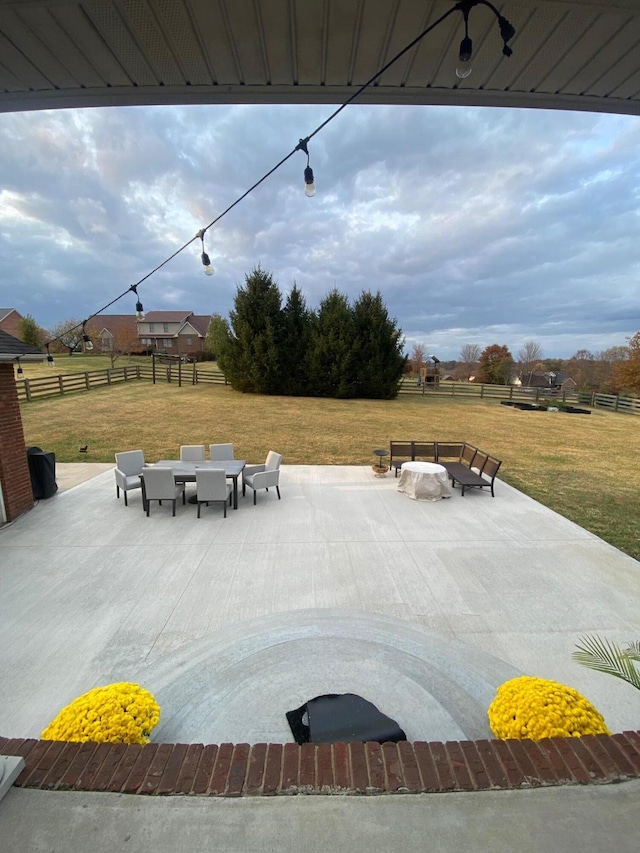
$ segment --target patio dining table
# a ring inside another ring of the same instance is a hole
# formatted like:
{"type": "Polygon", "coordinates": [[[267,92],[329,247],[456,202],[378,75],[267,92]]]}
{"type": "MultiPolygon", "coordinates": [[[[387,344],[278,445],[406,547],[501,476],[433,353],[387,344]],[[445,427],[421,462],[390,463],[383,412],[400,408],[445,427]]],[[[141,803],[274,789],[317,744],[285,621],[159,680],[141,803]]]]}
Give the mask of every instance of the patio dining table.
{"type": "MultiPolygon", "coordinates": [[[[172,469],[175,482],[196,482],[196,468],[209,468],[224,469],[227,479],[233,479],[233,508],[238,509],[238,479],[246,464],[246,460],[203,460],[192,462],[177,460],[159,460],[153,467],[167,467],[172,469]]],[[[142,476],[143,505],[147,502],[144,488],[144,478],[142,476]]]]}

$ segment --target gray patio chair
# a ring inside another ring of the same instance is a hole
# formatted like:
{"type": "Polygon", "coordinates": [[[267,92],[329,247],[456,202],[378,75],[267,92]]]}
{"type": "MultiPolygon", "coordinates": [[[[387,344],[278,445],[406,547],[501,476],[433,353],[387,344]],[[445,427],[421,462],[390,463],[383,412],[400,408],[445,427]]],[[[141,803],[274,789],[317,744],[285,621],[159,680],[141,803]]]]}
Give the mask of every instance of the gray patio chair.
{"type": "Polygon", "coordinates": [[[117,498],[119,499],[121,488],[124,494],[124,505],[128,507],[127,491],[141,488],[140,474],[145,464],[144,459],[144,455],[142,450],[133,450],[115,454],[116,467],[115,470],[116,490],[117,498]]]}
{"type": "Polygon", "coordinates": [[[205,445],[200,445],[180,446],[180,461],[205,461],[205,445]]]}
{"type": "Polygon", "coordinates": [[[273,451],[269,451],[265,463],[261,465],[246,465],[243,471],[243,497],[245,494],[245,489],[248,485],[253,491],[253,503],[256,504],[256,493],[258,489],[267,489],[271,486],[275,486],[279,501],[280,499],[279,482],[280,466],[282,459],[282,455],[273,451]]]}
{"type": "Polygon", "coordinates": [[[182,493],[183,505],[185,504],[185,487],[184,483],[175,483],[174,476],[172,469],[159,466],[143,467],[142,474],[144,480],[146,504],[146,515],[149,516],[150,504],[151,500],[157,500],[161,506],[163,500],[171,501],[173,506],[173,516],[176,516],[176,500],[182,493]]]}
{"type": "Polygon", "coordinates": [[[210,444],[209,447],[210,459],[216,461],[225,461],[234,459],[233,443],[223,443],[221,444],[210,444]]]}
{"type": "Polygon", "coordinates": [[[226,514],[227,500],[231,505],[232,489],[232,484],[227,482],[226,475],[224,469],[211,468],[205,469],[196,469],[196,479],[197,517],[201,518],[201,504],[222,503],[224,510],[224,516],[226,519],[226,514]]]}

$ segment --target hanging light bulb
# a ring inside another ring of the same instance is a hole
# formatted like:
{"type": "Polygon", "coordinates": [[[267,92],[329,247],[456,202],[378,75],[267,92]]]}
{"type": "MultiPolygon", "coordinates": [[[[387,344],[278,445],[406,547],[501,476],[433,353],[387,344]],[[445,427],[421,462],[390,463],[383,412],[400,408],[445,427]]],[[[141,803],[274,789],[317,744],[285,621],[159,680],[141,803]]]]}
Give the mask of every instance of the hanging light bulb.
{"type": "Polygon", "coordinates": [[[307,146],[308,138],[304,139],[300,139],[298,144],[295,150],[301,150],[307,155],[307,165],[304,171],[305,191],[305,195],[308,197],[313,197],[316,193],[316,187],[315,187],[313,171],[309,164],[309,154],[307,146]]]}
{"type": "Polygon", "coordinates": [[[54,367],[55,365],[54,359],[50,352],[49,345],[50,344],[46,344],[47,354],[47,362],[50,367],[54,367]]]}
{"type": "Polygon", "coordinates": [[[307,197],[311,197],[315,196],[316,192],[316,188],[314,182],[314,177],[312,168],[309,166],[307,166],[304,171],[305,189],[305,194],[307,197]]]}
{"type": "Polygon", "coordinates": [[[202,248],[201,259],[204,269],[205,274],[209,276],[213,276],[215,272],[210,260],[209,256],[205,250],[204,243],[204,234],[207,232],[204,228],[198,231],[196,236],[201,239],[202,248]]]}
{"type": "Polygon", "coordinates": [[[144,312],[143,306],[138,296],[137,289],[137,285],[132,285],[129,289],[135,293],[137,299],[135,307],[136,313],[136,317],[138,321],[143,321],[145,317],[144,312]]]}
{"type": "Polygon", "coordinates": [[[18,365],[17,369],[17,373],[18,375],[22,375],[23,373],[23,369],[20,362],[20,358],[18,356],[16,359],[18,365]]]}
{"type": "Polygon", "coordinates": [[[82,338],[84,343],[84,347],[85,351],[93,351],[94,345],[86,331],[85,327],[86,321],[82,325],[82,338]]]}
{"type": "Polygon", "coordinates": [[[456,76],[461,79],[465,79],[472,73],[472,67],[470,63],[473,47],[471,38],[467,35],[461,40],[459,55],[459,63],[456,69],[456,76]]]}
{"type": "Polygon", "coordinates": [[[204,271],[206,275],[210,276],[214,275],[214,269],[211,264],[209,256],[206,252],[202,252],[201,257],[202,262],[204,267],[204,271]]]}

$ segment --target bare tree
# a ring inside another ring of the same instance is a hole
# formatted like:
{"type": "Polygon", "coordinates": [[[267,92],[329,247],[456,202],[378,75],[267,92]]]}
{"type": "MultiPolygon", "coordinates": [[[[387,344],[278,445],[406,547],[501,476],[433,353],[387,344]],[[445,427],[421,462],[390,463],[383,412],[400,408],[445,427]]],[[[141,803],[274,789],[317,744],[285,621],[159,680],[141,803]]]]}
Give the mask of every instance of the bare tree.
{"type": "Polygon", "coordinates": [[[410,358],[412,369],[415,373],[420,374],[420,370],[424,363],[426,350],[424,345],[420,344],[414,344],[412,350],[410,358]]]}
{"type": "Polygon", "coordinates": [[[466,344],[461,347],[460,356],[461,366],[464,372],[464,378],[467,379],[473,374],[480,358],[481,352],[480,346],[476,344],[466,344]]]}
{"type": "Polygon", "coordinates": [[[518,357],[521,373],[521,378],[523,385],[530,385],[532,373],[537,365],[541,360],[543,355],[541,345],[535,340],[526,341],[518,353],[518,357]]]}
{"type": "Polygon", "coordinates": [[[73,319],[63,320],[50,330],[51,337],[69,350],[69,355],[71,356],[82,340],[82,321],[72,318],[73,319]]]}

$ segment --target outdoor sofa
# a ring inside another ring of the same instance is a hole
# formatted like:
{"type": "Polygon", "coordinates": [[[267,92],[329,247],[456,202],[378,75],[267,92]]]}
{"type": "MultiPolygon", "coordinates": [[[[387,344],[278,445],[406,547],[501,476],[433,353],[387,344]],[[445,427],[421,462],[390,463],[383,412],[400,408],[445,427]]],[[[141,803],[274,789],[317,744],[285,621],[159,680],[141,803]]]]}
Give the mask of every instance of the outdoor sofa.
{"type": "Polygon", "coordinates": [[[466,490],[472,488],[488,488],[494,497],[494,481],[502,462],[495,457],[464,441],[390,441],[390,468],[394,469],[396,478],[403,463],[407,461],[433,461],[445,467],[453,485],[460,484],[463,497],[466,490]]]}

